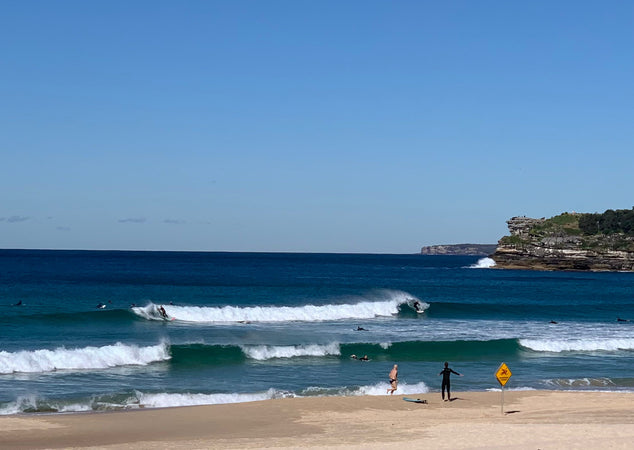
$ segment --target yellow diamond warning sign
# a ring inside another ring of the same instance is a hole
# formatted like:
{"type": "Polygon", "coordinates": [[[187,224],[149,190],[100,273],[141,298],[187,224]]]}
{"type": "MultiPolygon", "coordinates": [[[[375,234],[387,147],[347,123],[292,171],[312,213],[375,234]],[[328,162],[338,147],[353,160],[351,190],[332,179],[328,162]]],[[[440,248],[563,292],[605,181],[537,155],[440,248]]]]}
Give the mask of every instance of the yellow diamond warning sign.
{"type": "Polygon", "coordinates": [[[504,386],[512,375],[511,371],[505,363],[502,363],[497,370],[495,375],[499,383],[503,386],[504,386]]]}

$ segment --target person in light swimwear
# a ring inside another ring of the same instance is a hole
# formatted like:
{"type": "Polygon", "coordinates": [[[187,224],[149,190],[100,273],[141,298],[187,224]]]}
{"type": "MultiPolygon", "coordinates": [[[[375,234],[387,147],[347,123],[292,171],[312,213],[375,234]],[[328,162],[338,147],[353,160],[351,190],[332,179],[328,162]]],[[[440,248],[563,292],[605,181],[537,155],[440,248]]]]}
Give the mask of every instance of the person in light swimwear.
{"type": "Polygon", "coordinates": [[[396,364],[395,363],[392,369],[389,374],[389,376],[390,388],[386,389],[388,394],[389,392],[391,396],[397,390],[398,380],[398,365],[396,364]]]}

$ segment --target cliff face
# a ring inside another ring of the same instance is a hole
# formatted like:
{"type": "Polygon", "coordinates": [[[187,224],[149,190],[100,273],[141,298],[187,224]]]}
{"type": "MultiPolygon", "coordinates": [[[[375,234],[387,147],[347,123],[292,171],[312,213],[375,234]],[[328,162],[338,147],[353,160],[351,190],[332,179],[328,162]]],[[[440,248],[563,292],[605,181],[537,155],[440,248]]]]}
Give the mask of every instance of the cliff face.
{"type": "Polygon", "coordinates": [[[496,268],[544,270],[618,271],[634,271],[634,237],[621,233],[585,235],[578,228],[579,215],[564,213],[563,215],[548,219],[535,219],[524,217],[513,217],[507,222],[511,235],[501,238],[494,253],[490,256],[496,263],[496,268]]]}
{"type": "Polygon", "coordinates": [[[496,250],[496,244],[448,244],[446,245],[442,245],[426,246],[421,248],[421,255],[462,255],[485,256],[496,250]]]}

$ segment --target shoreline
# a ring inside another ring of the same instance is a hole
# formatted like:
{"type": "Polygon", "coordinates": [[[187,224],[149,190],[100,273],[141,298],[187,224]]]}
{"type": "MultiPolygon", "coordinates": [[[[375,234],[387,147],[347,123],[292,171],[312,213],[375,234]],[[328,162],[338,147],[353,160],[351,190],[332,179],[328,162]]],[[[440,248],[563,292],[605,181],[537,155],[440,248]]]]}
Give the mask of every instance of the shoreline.
{"type": "Polygon", "coordinates": [[[456,392],[451,402],[443,402],[437,392],[418,394],[383,396],[289,398],[242,403],[130,410],[124,411],[0,416],[0,448],[108,448],[112,449],[137,448],[299,448],[419,448],[425,444],[440,448],[630,448],[634,439],[634,393],[569,391],[531,391],[504,391],[504,412],[501,411],[501,391],[472,392],[456,392]],[[427,405],[403,401],[404,396],[427,400],[427,405]]]}

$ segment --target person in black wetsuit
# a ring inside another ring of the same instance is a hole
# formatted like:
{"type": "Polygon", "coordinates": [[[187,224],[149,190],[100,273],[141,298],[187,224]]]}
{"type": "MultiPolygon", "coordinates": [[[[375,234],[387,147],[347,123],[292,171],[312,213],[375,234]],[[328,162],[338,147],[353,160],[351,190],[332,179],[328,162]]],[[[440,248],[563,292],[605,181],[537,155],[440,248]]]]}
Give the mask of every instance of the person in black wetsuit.
{"type": "Polygon", "coordinates": [[[444,369],[438,374],[443,376],[441,388],[443,401],[445,397],[445,388],[447,392],[447,399],[451,402],[450,389],[450,377],[451,373],[455,374],[459,376],[463,376],[463,375],[453,370],[448,367],[448,362],[444,362],[444,369]]]}

